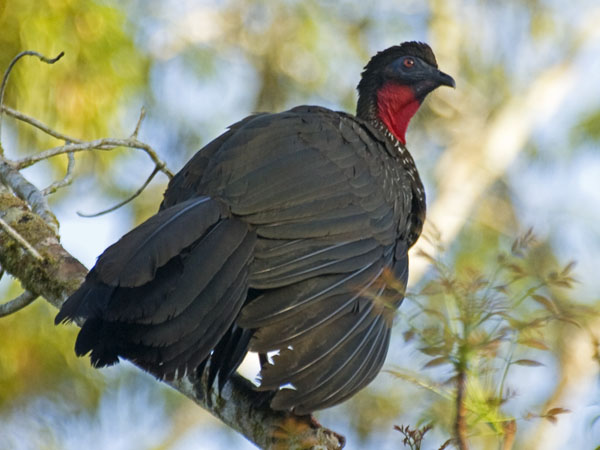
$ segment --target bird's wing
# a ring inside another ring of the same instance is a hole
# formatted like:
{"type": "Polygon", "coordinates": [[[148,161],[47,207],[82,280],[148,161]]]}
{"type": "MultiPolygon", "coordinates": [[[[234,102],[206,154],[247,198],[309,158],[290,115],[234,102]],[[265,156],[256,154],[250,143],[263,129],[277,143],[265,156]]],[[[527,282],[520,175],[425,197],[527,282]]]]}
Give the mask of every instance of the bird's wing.
{"type": "Polygon", "coordinates": [[[124,236],[102,254],[82,285],[65,303],[56,318],[56,322],[81,318],[86,319],[76,341],[76,354],[83,355],[91,351],[91,362],[97,367],[117,362],[119,356],[126,357],[158,376],[170,378],[193,370],[206,358],[232,325],[246,297],[248,286],[248,268],[256,237],[242,221],[225,217],[222,205],[209,197],[196,197],[163,210],[124,236]]]}
{"type": "Polygon", "coordinates": [[[75,346],[78,354],[90,352],[94,365],[107,365],[125,356],[159,376],[177,376],[195,368],[211,354],[219,369],[231,374],[249,347],[261,353],[279,349],[279,355],[261,371],[263,389],[272,389],[291,384],[292,389],[281,389],[271,402],[274,408],[306,412],[340,402],[365,385],[378,373],[387,351],[392,313],[402,298],[407,273],[406,238],[397,232],[407,220],[411,203],[410,182],[367,126],[350,117],[317,107],[303,107],[279,114],[250,116],[202,149],[171,181],[159,213],[106,250],[79,290],[64,305],[56,321],[81,317],[86,319],[75,346]]]}
{"type": "Polygon", "coordinates": [[[351,118],[319,108],[301,107],[282,114],[260,116],[248,121],[213,153],[194,188],[223,200],[235,216],[248,223],[258,236],[250,269],[249,284],[256,297],[244,306],[237,321],[237,326],[254,330],[249,349],[262,353],[280,351],[261,372],[261,389],[275,389],[289,384],[274,397],[272,405],[278,409],[291,409],[302,413],[337,403],[360,389],[377,374],[386,355],[393,313],[402,299],[407,276],[406,239],[398,235],[398,227],[407,220],[412,195],[407,175],[394,169],[398,167],[367,127],[351,118]]]}

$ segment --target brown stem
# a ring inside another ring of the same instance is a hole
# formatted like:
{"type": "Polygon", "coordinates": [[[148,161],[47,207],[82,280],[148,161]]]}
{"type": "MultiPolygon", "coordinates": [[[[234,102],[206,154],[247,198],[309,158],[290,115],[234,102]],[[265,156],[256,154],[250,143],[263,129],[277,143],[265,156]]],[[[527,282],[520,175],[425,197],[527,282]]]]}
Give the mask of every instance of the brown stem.
{"type": "Polygon", "coordinates": [[[503,425],[504,431],[504,438],[502,448],[502,450],[512,450],[514,444],[517,428],[517,424],[515,420],[510,420],[512,421],[507,422],[503,425]]]}
{"type": "Polygon", "coordinates": [[[461,450],[468,450],[467,430],[466,419],[465,395],[466,391],[466,381],[467,375],[464,366],[461,366],[458,371],[457,378],[456,412],[455,427],[455,432],[457,447],[461,450]]]}

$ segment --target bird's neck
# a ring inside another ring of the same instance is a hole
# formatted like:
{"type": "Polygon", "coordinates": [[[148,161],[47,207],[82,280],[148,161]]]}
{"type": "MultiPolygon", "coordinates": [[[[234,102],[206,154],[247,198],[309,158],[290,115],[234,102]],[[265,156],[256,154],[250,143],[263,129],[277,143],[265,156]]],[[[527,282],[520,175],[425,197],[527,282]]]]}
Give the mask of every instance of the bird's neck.
{"type": "Polygon", "coordinates": [[[410,120],[418,109],[421,103],[415,96],[412,89],[408,86],[395,83],[386,83],[377,91],[376,98],[376,105],[377,117],[385,126],[402,144],[406,144],[405,134],[410,120]]]}

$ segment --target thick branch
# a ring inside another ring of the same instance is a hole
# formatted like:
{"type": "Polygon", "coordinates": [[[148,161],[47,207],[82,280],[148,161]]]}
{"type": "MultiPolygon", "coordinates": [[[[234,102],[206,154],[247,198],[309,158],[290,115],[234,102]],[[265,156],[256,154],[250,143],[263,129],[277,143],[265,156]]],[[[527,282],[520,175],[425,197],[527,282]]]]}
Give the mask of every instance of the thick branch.
{"type": "Polygon", "coordinates": [[[205,380],[192,380],[188,378],[171,383],[174,388],[183,393],[216,417],[249,439],[260,448],[295,449],[341,449],[344,444],[344,438],[337,434],[321,426],[310,416],[296,416],[292,414],[274,411],[268,407],[263,398],[265,394],[255,391],[252,384],[244,378],[236,374],[228,382],[219,396],[215,390],[211,390],[208,396],[204,395],[205,380]]]}
{"type": "Polygon", "coordinates": [[[42,261],[43,259],[36,249],[31,246],[22,236],[0,217],[0,228],[2,228],[4,232],[21,245],[25,250],[29,252],[29,254],[39,261],[42,261]]]}
{"type": "Polygon", "coordinates": [[[68,253],[60,244],[58,236],[54,228],[50,226],[36,214],[32,212],[25,202],[0,186],[0,218],[25,240],[35,251],[39,257],[35,256],[24,247],[2,228],[0,228],[0,265],[9,273],[20,280],[25,289],[35,294],[44,296],[49,302],[58,307],[82,282],[87,272],[86,268],[68,253]]]}
{"type": "Polygon", "coordinates": [[[37,188],[26,179],[0,154],[0,182],[6,186],[10,187],[17,196],[31,206],[33,212],[42,218],[54,232],[58,232],[58,222],[49,207],[45,197],[37,188]]]}
{"type": "MultiPolygon", "coordinates": [[[[199,380],[188,378],[169,384],[175,389],[192,400],[229,426],[238,431],[261,448],[307,449],[311,448],[328,449],[338,449],[343,446],[342,439],[333,432],[319,425],[309,416],[299,417],[271,410],[266,404],[261,404],[257,393],[252,388],[252,384],[236,374],[225,387],[220,397],[213,390],[206,397],[199,380]]],[[[88,271],[60,245],[56,232],[38,216],[32,213],[24,202],[7,191],[0,190],[0,217],[13,228],[36,249],[45,261],[41,262],[34,258],[0,228],[0,265],[21,281],[25,288],[35,294],[39,294],[56,307],[60,307],[67,297],[77,289],[88,271]]]]}

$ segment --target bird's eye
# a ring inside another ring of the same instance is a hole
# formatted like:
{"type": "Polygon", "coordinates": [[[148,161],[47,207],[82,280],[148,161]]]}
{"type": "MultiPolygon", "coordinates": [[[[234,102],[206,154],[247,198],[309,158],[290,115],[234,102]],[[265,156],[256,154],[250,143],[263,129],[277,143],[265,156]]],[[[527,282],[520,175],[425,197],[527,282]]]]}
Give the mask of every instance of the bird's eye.
{"type": "Polygon", "coordinates": [[[403,63],[404,67],[409,68],[413,67],[415,63],[414,59],[410,58],[405,58],[403,61],[403,63]]]}

